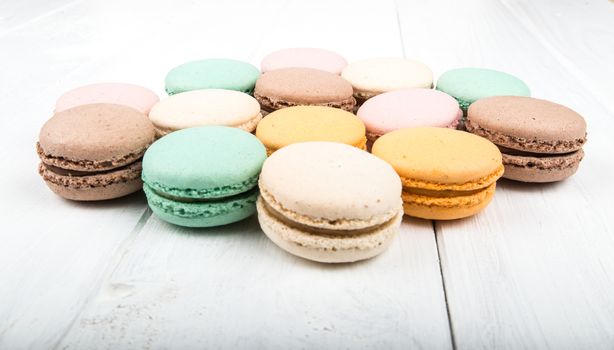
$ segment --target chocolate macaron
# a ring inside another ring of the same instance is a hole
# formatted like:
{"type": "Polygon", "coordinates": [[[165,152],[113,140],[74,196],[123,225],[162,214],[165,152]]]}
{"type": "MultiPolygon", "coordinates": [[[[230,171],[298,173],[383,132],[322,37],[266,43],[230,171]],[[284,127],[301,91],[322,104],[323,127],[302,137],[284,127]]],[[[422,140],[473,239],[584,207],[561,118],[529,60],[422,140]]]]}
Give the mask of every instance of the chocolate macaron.
{"type": "Polygon", "coordinates": [[[576,172],[584,154],[582,148],[586,140],[586,123],[583,117],[576,112],[564,106],[548,101],[529,97],[510,96],[482,98],[469,106],[466,128],[470,132],[488,139],[497,145],[502,152],[505,169],[503,177],[524,182],[551,182],[563,180],[576,172]]]}
{"type": "Polygon", "coordinates": [[[142,188],[141,173],[141,160],[145,150],[155,139],[155,130],[147,116],[130,107],[111,104],[90,104],[76,107],[57,113],[44,124],[40,132],[37,150],[40,159],[39,172],[50,189],[60,196],[72,200],[91,201],[117,198],[137,191],[142,188]]]}
{"type": "Polygon", "coordinates": [[[351,84],[339,76],[328,72],[309,68],[285,68],[266,72],[257,80],[254,92],[254,96],[259,102],[264,113],[269,113],[282,108],[303,105],[310,105],[332,107],[350,111],[354,109],[356,102],[353,96],[353,90],[351,84]]]}

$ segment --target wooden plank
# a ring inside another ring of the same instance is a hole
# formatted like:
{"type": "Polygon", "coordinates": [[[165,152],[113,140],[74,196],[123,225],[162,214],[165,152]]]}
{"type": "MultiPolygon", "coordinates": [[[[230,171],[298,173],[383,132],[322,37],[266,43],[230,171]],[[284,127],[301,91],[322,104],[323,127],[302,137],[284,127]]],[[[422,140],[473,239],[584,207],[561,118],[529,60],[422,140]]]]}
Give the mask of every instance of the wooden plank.
{"type": "MultiPolygon", "coordinates": [[[[614,344],[614,302],[610,293],[614,286],[614,233],[610,225],[611,207],[609,197],[614,191],[614,187],[607,177],[614,167],[604,150],[614,148],[614,143],[606,130],[612,130],[614,120],[608,110],[543,44],[533,33],[509,13],[510,1],[504,6],[497,2],[470,1],[461,3],[441,0],[426,3],[413,1],[400,3],[403,35],[408,52],[431,64],[438,75],[447,69],[462,66],[485,66],[510,72],[524,79],[531,87],[533,95],[563,103],[577,110],[587,118],[590,139],[585,148],[586,156],[577,175],[562,183],[546,185],[533,185],[501,180],[494,201],[484,212],[473,218],[449,222],[438,222],[436,228],[455,344],[459,349],[494,348],[612,348],[614,344]],[[435,12],[436,20],[428,20],[435,12]]],[[[568,52],[576,70],[591,63],[568,52]]]]}
{"type": "Polygon", "coordinates": [[[4,36],[29,26],[46,17],[57,14],[80,2],[81,0],[35,0],[31,1],[6,1],[0,2],[0,37],[4,36]]]}
{"type": "Polygon", "coordinates": [[[611,63],[614,52],[614,47],[611,43],[614,36],[614,2],[594,0],[590,1],[557,0],[537,1],[522,0],[513,2],[503,1],[502,3],[513,17],[529,31],[533,33],[533,37],[540,42],[551,55],[566,68],[566,72],[582,84],[583,88],[588,90],[614,113],[614,68],[611,63]]]}
{"type": "Polygon", "coordinates": [[[204,4],[187,1],[153,5],[146,1],[134,2],[109,1],[101,4],[79,4],[46,17],[0,38],[0,44],[8,54],[0,56],[0,64],[5,68],[0,92],[7,103],[3,113],[7,124],[0,148],[0,161],[19,171],[4,171],[0,173],[2,183],[16,185],[5,188],[3,194],[12,200],[0,204],[2,215],[0,256],[0,348],[53,348],[64,336],[84,307],[101,287],[100,283],[117,265],[149,216],[142,193],[103,203],[72,203],[56,197],[49,191],[36,173],[38,161],[34,148],[39,129],[52,112],[55,99],[64,91],[78,85],[99,81],[125,81],[149,86],[162,93],[164,75],[174,65],[193,58],[224,55],[239,56],[249,53],[255,30],[247,34],[233,31],[225,35],[217,35],[217,29],[255,23],[256,4],[242,15],[219,17],[215,10],[230,13],[234,5],[220,5],[216,8],[204,4]],[[145,23],[133,15],[144,8],[148,9],[145,23]],[[168,23],[180,23],[183,32],[168,31],[168,23]],[[207,30],[202,29],[203,21],[208,24],[207,30]],[[243,45],[235,45],[243,37],[243,45]]]}
{"type": "MultiPolygon", "coordinates": [[[[102,285],[61,343],[59,347],[79,348],[92,344],[104,344],[111,348],[139,346],[158,348],[326,348],[450,348],[451,344],[434,235],[430,222],[406,219],[403,224],[403,231],[388,252],[373,260],[351,265],[330,266],[313,263],[286,254],[269,241],[260,230],[255,218],[226,227],[196,230],[173,226],[151,217],[102,285]]],[[[264,10],[253,9],[254,15],[266,30],[258,34],[261,45],[244,58],[254,58],[254,63],[271,50],[291,46],[314,46],[334,48],[350,57],[367,57],[373,54],[370,45],[358,46],[351,37],[360,37],[364,43],[371,43],[384,55],[398,55],[402,52],[397,29],[395,9],[392,2],[382,4],[363,1],[349,7],[341,2],[329,2],[325,4],[293,2],[285,7],[276,7],[273,16],[263,21],[264,10]],[[357,25],[368,20],[371,26],[357,25]]]]}

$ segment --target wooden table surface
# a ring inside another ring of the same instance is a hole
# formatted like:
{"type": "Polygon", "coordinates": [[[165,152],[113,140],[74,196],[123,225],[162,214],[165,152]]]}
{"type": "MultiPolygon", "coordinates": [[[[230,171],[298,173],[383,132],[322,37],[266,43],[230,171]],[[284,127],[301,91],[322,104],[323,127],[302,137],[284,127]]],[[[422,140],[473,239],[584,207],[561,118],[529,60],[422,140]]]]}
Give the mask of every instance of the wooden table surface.
{"type": "Polygon", "coordinates": [[[614,182],[614,135],[614,3],[606,0],[494,1],[415,0],[341,1],[168,1],[8,0],[0,2],[0,90],[4,127],[0,144],[2,196],[0,234],[0,349],[192,349],[215,348],[248,349],[340,348],[391,349],[527,349],[614,349],[614,182]],[[163,81],[168,70],[181,62],[208,57],[230,57],[258,64],[264,55],[276,49],[299,46],[330,48],[343,54],[350,61],[377,56],[403,56],[427,62],[437,76],[448,69],[464,66],[482,66],[510,72],[526,81],[535,96],[565,104],[581,113],[589,123],[586,156],[577,174],[564,182],[537,186],[501,180],[491,206],[475,217],[446,223],[404,218],[402,231],[388,251],[376,259],[351,265],[331,266],[308,262],[282,252],[263,235],[255,218],[217,229],[187,229],[167,224],[151,215],[142,193],[103,203],[73,203],[52,195],[38,175],[35,145],[40,127],[51,116],[55,100],[63,92],[78,85],[102,81],[130,82],[147,86],[164,96],[163,81]]]}

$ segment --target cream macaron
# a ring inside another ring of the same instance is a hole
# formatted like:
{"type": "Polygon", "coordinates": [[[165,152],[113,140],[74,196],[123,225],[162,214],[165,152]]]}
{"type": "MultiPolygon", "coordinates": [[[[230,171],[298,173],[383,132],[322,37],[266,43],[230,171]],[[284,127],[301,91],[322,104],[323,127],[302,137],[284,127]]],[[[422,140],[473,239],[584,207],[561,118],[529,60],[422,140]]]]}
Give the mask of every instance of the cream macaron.
{"type": "Polygon", "coordinates": [[[290,253],[306,259],[329,263],[351,262],[371,258],[383,252],[390,244],[398,231],[403,214],[401,195],[402,188],[400,180],[392,167],[382,160],[355,147],[340,143],[319,141],[292,144],[277,151],[264,162],[259,181],[261,195],[257,202],[258,218],[263,231],[276,245],[290,253]]]}
{"type": "Polygon", "coordinates": [[[212,125],[236,127],[249,132],[254,131],[262,116],[259,103],[252,96],[239,91],[219,89],[204,89],[179,93],[162,100],[153,106],[148,116],[156,128],[158,137],[163,136],[171,132],[192,127],[212,125]]]}
{"type": "Polygon", "coordinates": [[[433,74],[430,68],[424,64],[418,61],[401,58],[374,58],[351,63],[343,69],[341,76],[353,85],[354,95],[358,105],[372,97],[385,92],[410,88],[433,88],[433,74]]]}

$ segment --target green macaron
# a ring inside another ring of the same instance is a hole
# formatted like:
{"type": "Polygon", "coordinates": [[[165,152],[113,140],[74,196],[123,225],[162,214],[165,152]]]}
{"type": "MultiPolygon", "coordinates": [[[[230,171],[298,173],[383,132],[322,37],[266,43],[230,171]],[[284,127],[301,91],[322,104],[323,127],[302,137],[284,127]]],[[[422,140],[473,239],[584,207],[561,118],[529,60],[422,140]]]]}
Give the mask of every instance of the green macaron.
{"type": "Polygon", "coordinates": [[[251,94],[254,88],[256,81],[260,75],[258,68],[248,63],[241,61],[229,59],[203,59],[182,64],[174,68],[167,74],[165,82],[165,89],[168,94],[172,95],[183,92],[202,89],[223,89],[240,91],[251,94]]]}
{"type": "Polygon", "coordinates": [[[479,68],[460,68],[447,71],[438,78],[436,89],[444,92],[452,96],[458,101],[461,108],[465,114],[470,104],[481,98],[496,96],[530,96],[530,91],[527,85],[520,79],[510,74],[495,70],[479,68]]]}
{"type": "Polygon", "coordinates": [[[266,156],[266,149],[255,136],[240,129],[221,126],[206,126],[181,130],[171,133],[155,142],[144,155],[142,178],[148,203],[155,215],[161,219],[174,224],[189,227],[208,227],[229,224],[243,219],[255,213],[258,193],[257,183],[261,168],[266,156]]]}

